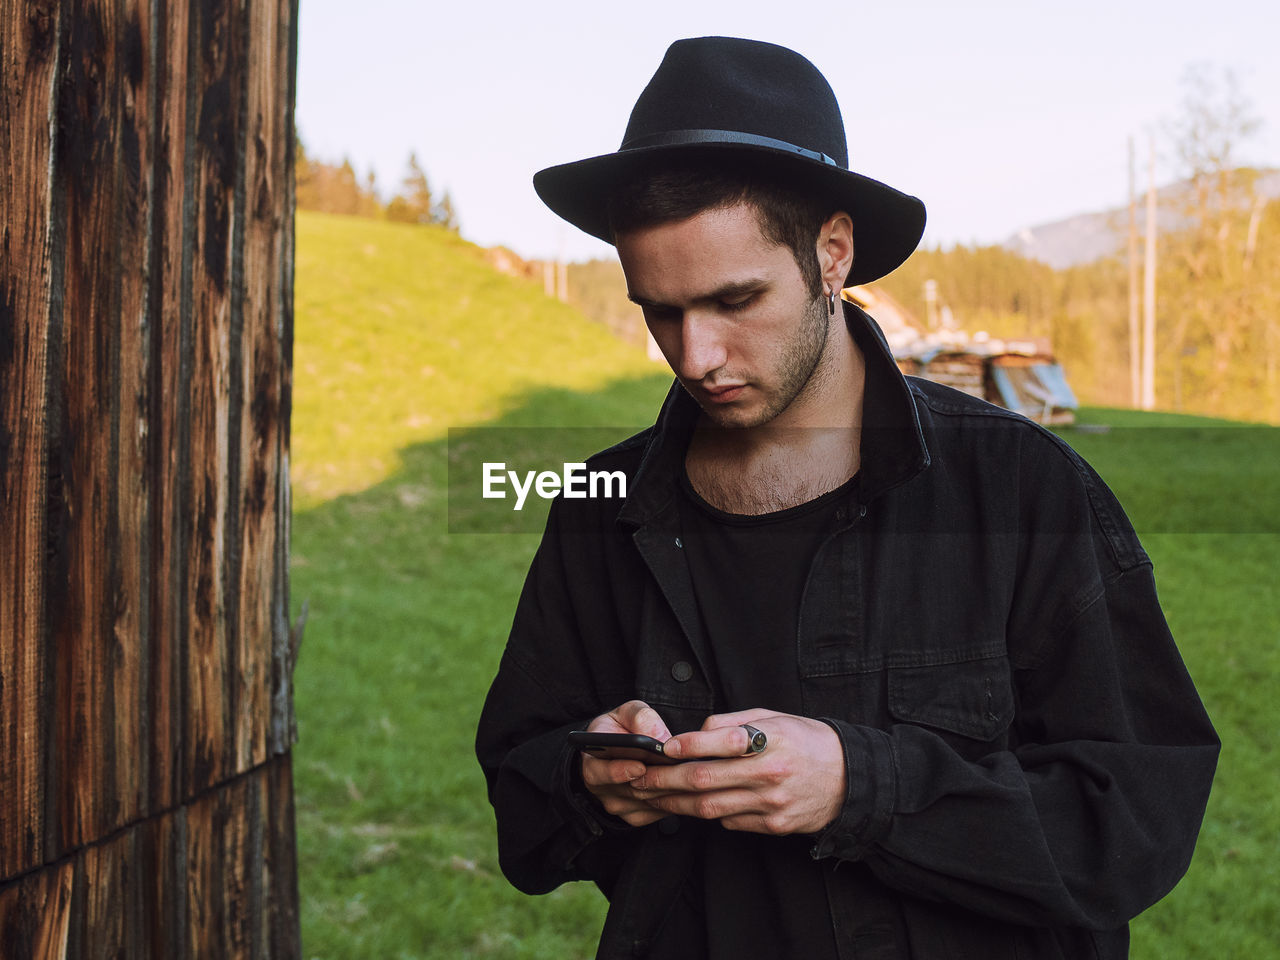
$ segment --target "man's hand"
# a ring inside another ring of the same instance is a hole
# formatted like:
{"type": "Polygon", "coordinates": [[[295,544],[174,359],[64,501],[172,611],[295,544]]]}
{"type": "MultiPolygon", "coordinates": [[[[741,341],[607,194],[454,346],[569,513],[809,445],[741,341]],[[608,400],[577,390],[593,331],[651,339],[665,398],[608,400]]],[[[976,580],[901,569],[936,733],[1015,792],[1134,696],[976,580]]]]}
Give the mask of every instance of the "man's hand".
{"type": "Polygon", "coordinates": [[[645,804],[649,810],[719,821],[728,829],[778,835],[819,832],[838,816],[846,795],[845,763],[839,737],[831,727],[821,721],[759,709],[708,717],[700,730],[675,736],[664,744],[664,752],[671,757],[726,758],[646,768],[642,776],[622,786],[623,794],[645,804]],[[749,734],[739,726],[746,722],[766,733],[768,746],[760,754],[744,756],[749,734]]]}
{"type": "MultiPolygon", "coordinates": [[[[608,760],[582,754],[581,769],[584,786],[596,797],[607,812],[622,819],[631,826],[645,826],[669,815],[637,797],[628,783],[645,774],[649,767],[637,760],[608,760]]],[[[650,736],[665,743],[671,738],[671,733],[657,712],[642,701],[632,700],[593,720],[588,726],[588,731],[610,733],[636,733],[650,736]]]]}

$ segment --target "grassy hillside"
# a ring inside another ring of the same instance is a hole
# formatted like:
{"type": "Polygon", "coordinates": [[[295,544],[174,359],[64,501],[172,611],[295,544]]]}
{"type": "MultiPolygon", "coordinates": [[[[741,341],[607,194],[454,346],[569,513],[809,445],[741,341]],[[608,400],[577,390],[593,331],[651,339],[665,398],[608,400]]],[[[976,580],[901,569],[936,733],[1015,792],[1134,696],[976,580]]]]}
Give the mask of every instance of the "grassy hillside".
{"type": "MultiPolygon", "coordinates": [[[[593,954],[604,905],[595,889],[578,883],[537,899],[515,893],[498,873],[492,819],[470,746],[483,695],[497,665],[519,587],[538,538],[528,534],[449,534],[447,521],[448,427],[476,423],[514,427],[596,425],[610,428],[592,436],[622,435],[650,419],[669,381],[666,374],[530,285],[493,274],[472,247],[442,231],[303,213],[298,221],[297,340],[295,364],[293,602],[310,602],[310,618],[295,680],[300,737],[295,756],[304,950],[308,958],[586,958],[593,954]]],[[[1280,878],[1273,851],[1280,824],[1273,751],[1280,715],[1273,693],[1280,681],[1280,614],[1273,600],[1277,569],[1276,430],[1242,429],[1190,418],[1161,418],[1094,409],[1080,419],[1113,426],[1110,432],[1066,434],[1116,487],[1151,551],[1169,620],[1225,742],[1220,772],[1195,862],[1187,881],[1134,925],[1134,958],[1272,956],[1280,878]]]]}
{"type": "Polygon", "coordinates": [[[362,490],[397,470],[397,451],[406,445],[443,436],[448,428],[489,420],[509,409],[526,391],[551,385],[588,392],[620,377],[651,374],[655,368],[640,351],[623,344],[567,306],[543,296],[540,287],[497,273],[484,262],[479,249],[443,228],[409,226],[361,218],[305,212],[298,215],[296,274],[295,395],[293,413],[294,504],[302,509],[342,493],[362,490]]]}

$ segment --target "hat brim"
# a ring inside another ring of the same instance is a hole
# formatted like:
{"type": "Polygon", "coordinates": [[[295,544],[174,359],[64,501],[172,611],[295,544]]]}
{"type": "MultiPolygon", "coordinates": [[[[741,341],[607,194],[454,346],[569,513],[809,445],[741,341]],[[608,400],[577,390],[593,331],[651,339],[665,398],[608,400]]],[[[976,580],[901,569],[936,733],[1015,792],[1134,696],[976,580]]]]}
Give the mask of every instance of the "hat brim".
{"type": "Polygon", "coordinates": [[[924,204],[917,198],[901,192],[881,182],[834,165],[777,150],[738,143],[703,143],[694,145],[664,146],[630,149],[547,168],[534,175],[534,190],[552,211],[585,232],[609,243],[613,242],[607,216],[607,200],[621,185],[663,159],[706,158],[711,164],[736,162],[790,172],[800,184],[831,197],[832,210],[844,209],[852,218],[855,255],[845,286],[875,281],[900,266],[920,244],[926,217],[924,204]]]}

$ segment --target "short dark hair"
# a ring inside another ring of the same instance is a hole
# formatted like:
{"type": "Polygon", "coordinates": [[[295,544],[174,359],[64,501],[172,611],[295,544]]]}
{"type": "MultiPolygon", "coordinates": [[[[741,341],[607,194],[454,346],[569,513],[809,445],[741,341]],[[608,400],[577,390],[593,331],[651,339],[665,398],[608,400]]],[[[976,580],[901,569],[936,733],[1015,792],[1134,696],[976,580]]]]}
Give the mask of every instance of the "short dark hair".
{"type": "Polygon", "coordinates": [[[608,212],[611,235],[687,219],[709,210],[725,208],[745,201],[755,209],[762,234],[771,241],[789,248],[813,297],[825,295],[816,249],[819,230],[836,208],[833,203],[789,182],[770,170],[736,163],[732,169],[710,167],[705,164],[669,164],[648,169],[627,182],[609,198],[608,212]]]}

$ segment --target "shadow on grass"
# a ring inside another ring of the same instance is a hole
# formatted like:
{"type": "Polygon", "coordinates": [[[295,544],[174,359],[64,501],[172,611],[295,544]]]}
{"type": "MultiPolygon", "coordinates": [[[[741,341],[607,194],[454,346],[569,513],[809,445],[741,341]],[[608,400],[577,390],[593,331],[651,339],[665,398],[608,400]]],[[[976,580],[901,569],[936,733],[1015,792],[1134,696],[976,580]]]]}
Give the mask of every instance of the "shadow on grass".
{"type": "MultiPolygon", "coordinates": [[[[294,514],[291,594],[296,608],[306,599],[311,610],[295,681],[299,736],[294,756],[303,932],[307,955],[334,958],[377,956],[452,958],[470,956],[573,958],[593,956],[603,916],[603,900],[591,885],[572,884],[544,898],[528,898],[507,885],[498,868],[492,816],[471,747],[476,721],[503,647],[518,593],[545,517],[546,501],[533,497],[520,518],[530,533],[479,536],[448,533],[448,439],[444,438],[403,448],[399,470],[373,487],[294,514]]],[[[666,374],[619,381],[589,395],[556,388],[531,392],[487,428],[539,440],[528,454],[560,456],[554,446],[572,436],[576,458],[623,439],[651,422],[671,381],[666,374]]]]}

